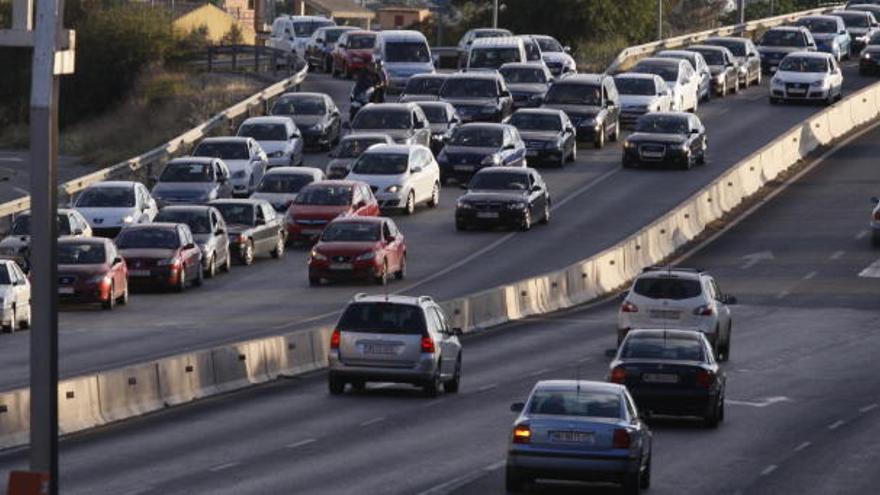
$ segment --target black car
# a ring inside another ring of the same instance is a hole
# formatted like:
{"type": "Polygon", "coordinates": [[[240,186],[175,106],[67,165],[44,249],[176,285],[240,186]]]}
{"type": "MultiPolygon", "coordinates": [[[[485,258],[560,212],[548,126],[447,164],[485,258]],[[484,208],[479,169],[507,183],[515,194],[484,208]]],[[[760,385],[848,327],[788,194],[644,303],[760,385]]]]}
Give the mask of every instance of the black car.
{"type": "Polygon", "coordinates": [[[718,96],[724,97],[729,93],[738,93],[740,88],[740,65],[736,58],[729,49],[721,46],[703,45],[695,45],[686,49],[689,51],[700,53],[705,60],[710,70],[712,91],[718,96]]]}
{"type": "Polygon", "coordinates": [[[439,93],[440,101],[446,101],[454,106],[459,116],[463,122],[500,122],[512,113],[513,101],[504,80],[498,73],[494,72],[473,72],[453,74],[445,81],[439,93]]]}
{"type": "Polygon", "coordinates": [[[446,102],[423,101],[417,103],[424,113],[429,123],[431,131],[431,138],[430,147],[435,156],[441,151],[447,139],[453,131],[461,122],[460,118],[452,105],[446,102]]]}
{"type": "Polygon", "coordinates": [[[467,186],[467,191],[457,202],[455,217],[456,230],[465,230],[471,227],[507,226],[525,231],[530,229],[536,219],[543,224],[548,223],[550,218],[551,200],[549,190],[540,175],[532,168],[496,167],[482,170],[475,175],[467,186]]]}
{"type": "Polygon", "coordinates": [[[329,151],[334,145],[338,144],[341,134],[341,122],[340,113],[336,105],[328,95],[321,93],[285,93],[273,104],[270,114],[290,116],[295,122],[301,133],[306,147],[319,148],[329,151]]]}
{"type": "Polygon", "coordinates": [[[535,109],[519,109],[505,122],[517,128],[526,146],[526,155],[528,162],[532,165],[543,163],[561,167],[567,162],[572,162],[576,160],[577,146],[574,128],[566,114],[561,110],[537,108],[535,109]]]}
{"type": "Polygon", "coordinates": [[[860,57],[859,66],[859,75],[880,74],[880,34],[876,34],[869,40],[868,44],[862,52],[860,57]]]}
{"type": "Polygon", "coordinates": [[[595,148],[602,148],[607,140],[617,141],[620,135],[620,107],[619,96],[612,76],[601,74],[573,74],[555,82],[550,88],[545,97],[543,107],[562,110],[566,113],[576,129],[577,139],[581,141],[593,141],[595,148]]]}
{"type": "Polygon", "coordinates": [[[705,129],[696,115],[682,112],[658,112],[644,115],[637,121],[635,131],[625,140],[622,163],[624,168],[649,165],[674,165],[688,170],[695,164],[705,164],[707,141],[705,129]]]}
{"type": "Polygon", "coordinates": [[[817,51],[817,46],[808,28],[801,26],[779,26],[771,29],[764,33],[759,42],[757,48],[760,54],[762,72],[767,73],[775,72],[782,59],[790,53],[802,51],[817,51]]]}
{"type": "Polygon", "coordinates": [[[508,63],[501,66],[499,71],[505,81],[513,99],[514,108],[533,107],[540,106],[553,80],[553,77],[546,65],[542,62],[530,62],[528,63],[508,63]]]}
{"type": "Polygon", "coordinates": [[[438,101],[440,91],[444,83],[449,76],[442,73],[426,73],[413,75],[408,81],[401,95],[399,96],[398,101],[403,102],[413,102],[434,101],[438,101]]]}
{"type": "Polygon", "coordinates": [[[283,217],[277,215],[271,204],[264,200],[244,199],[229,199],[214,201],[208,204],[219,210],[225,220],[230,243],[229,249],[232,256],[244,265],[252,264],[256,256],[262,254],[268,254],[277,259],[283,257],[286,241],[286,232],[283,222],[283,217]]]}
{"type": "Polygon", "coordinates": [[[437,158],[443,185],[453,178],[462,184],[470,179],[474,173],[486,167],[507,166],[517,166],[524,167],[526,163],[526,152],[525,145],[517,129],[511,125],[486,123],[471,123],[456,126],[437,158]]]}
{"type": "Polygon", "coordinates": [[[724,418],[724,409],[726,377],[716,361],[710,345],[701,332],[688,330],[665,330],[644,329],[630,331],[622,343],[609,369],[608,381],[625,385],[635,400],[639,410],[649,415],[700,416],[708,427],[716,427],[724,418]]]}

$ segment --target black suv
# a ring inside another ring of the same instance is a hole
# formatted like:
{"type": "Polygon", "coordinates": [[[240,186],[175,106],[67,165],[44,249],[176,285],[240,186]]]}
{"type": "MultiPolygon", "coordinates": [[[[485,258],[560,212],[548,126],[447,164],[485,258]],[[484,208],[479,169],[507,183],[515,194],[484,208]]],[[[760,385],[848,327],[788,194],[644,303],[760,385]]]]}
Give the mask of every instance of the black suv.
{"type": "Polygon", "coordinates": [[[612,76],[601,74],[574,74],[557,81],[551,87],[545,96],[543,107],[563,110],[576,128],[578,141],[592,141],[596,148],[602,148],[607,140],[617,141],[620,135],[620,107],[619,96],[612,76]]]}

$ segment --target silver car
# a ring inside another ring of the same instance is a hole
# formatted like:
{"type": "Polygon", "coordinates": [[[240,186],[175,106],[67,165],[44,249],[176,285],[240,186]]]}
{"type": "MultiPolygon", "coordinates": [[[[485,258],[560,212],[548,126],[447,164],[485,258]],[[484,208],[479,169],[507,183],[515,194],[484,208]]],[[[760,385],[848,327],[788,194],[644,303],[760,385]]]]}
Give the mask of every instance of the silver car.
{"type": "Polygon", "coordinates": [[[329,356],[329,392],[335,395],[342,394],[348,382],[357,389],[364,389],[366,382],[384,382],[407,383],[422,387],[429,397],[437,396],[441,389],[448,393],[457,393],[461,383],[462,348],[459,338],[462,330],[450,327],[442,308],[429,296],[370,296],[359,294],[348,304],[331,336],[329,356]]]}
{"type": "Polygon", "coordinates": [[[181,223],[189,226],[194,239],[202,254],[202,260],[204,275],[208,278],[213,278],[219,269],[227,273],[231,270],[232,257],[230,253],[229,242],[226,225],[223,216],[215,207],[202,205],[181,205],[179,206],[168,206],[161,209],[154,221],[158,222],[181,223]]]}
{"type": "Polygon", "coordinates": [[[638,494],[641,489],[649,487],[652,455],[652,433],[640,418],[632,398],[624,386],[600,382],[567,380],[538,381],[526,402],[513,404],[510,410],[520,413],[514,424],[509,443],[506,470],[506,487],[508,492],[518,493],[536,479],[555,479],[590,482],[611,482],[621,484],[625,494],[638,494]]]}

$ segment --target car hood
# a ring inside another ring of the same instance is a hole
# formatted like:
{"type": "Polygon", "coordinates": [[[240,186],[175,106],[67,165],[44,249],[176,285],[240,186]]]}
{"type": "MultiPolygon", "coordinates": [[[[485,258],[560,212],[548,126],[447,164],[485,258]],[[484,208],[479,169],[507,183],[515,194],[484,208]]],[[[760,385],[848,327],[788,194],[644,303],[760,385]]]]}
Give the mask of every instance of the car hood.
{"type": "Polygon", "coordinates": [[[324,116],[320,115],[292,115],[291,117],[300,129],[304,129],[315,125],[319,123],[324,123],[325,121],[324,116]]]}
{"type": "Polygon", "coordinates": [[[290,211],[295,218],[300,219],[312,219],[331,220],[348,212],[350,207],[347,205],[336,206],[338,205],[309,205],[295,204],[291,206],[290,211]]]}
{"type": "Polygon", "coordinates": [[[363,175],[352,172],[347,176],[346,180],[360,181],[373,186],[378,187],[378,191],[382,191],[387,187],[393,185],[403,185],[406,181],[406,174],[384,175],[363,175]]]}
{"type": "Polygon", "coordinates": [[[223,161],[227,166],[230,172],[233,173],[239,171],[246,171],[249,169],[250,161],[245,159],[232,159],[228,160],[224,159],[223,161]]]}
{"type": "Polygon", "coordinates": [[[260,141],[259,143],[263,150],[268,154],[270,154],[279,151],[284,151],[288,149],[289,143],[288,141],[260,141]]]}
{"type": "Polygon", "coordinates": [[[231,223],[227,223],[227,230],[228,234],[240,234],[248,232],[254,228],[252,225],[241,224],[231,223]]]}
{"type": "Polygon", "coordinates": [[[569,61],[573,61],[573,58],[569,55],[563,52],[542,52],[542,59],[547,63],[566,63],[569,61]]]}
{"type": "Polygon", "coordinates": [[[727,68],[726,66],[718,65],[710,65],[709,68],[710,73],[712,76],[716,76],[720,74],[725,72],[727,68]]]}
{"type": "Polygon", "coordinates": [[[418,74],[434,72],[434,65],[430,62],[390,62],[386,61],[384,64],[386,71],[393,77],[407,77],[418,74]]]}
{"type": "Polygon", "coordinates": [[[399,98],[399,102],[403,103],[410,102],[423,102],[438,101],[439,97],[435,95],[421,94],[409,94],[407,95],[403,95],[399,98]]]}
{"type": "Polygon", "coordinates": [[[120,248],[119,251],[122,257],[127,260],[132,259],[167,259],[172,257],[176,253],[177,249],[151,248],[134,248],[124,249],[120,248]]]}
{"type": "Polygon", "coordinates": [[[203,183],[195,182],[182,183],[168,182],[159,182],[153,187],[152,195],[158,195],[167,194],[187,196],[200,196],[213,190],[217,186],[212,182],[207,182],[203,183]]]}
{"type": "Polygon", "coordinates": [[[99,228],[104,227],[115,227],[123,224],[123,219],[128,216],[136,216],[136,207],[130,207],[119,208],[109,207],[94,207],[82,208],[78,207],[77,210],[84,216],[91,226],[99,228]]]}
{"type": "Polygon", "coordinates": [[[685,137],[675,134],[651,133],[641,132],[637,132],[630,135],[626,140],[630,142],[653,142],[671,144],[680,144],[688,141],[685,137]]]}
{"type": "Polygon", "coordinates": [[[428,125],[431,130],[432,134],[445,134],[449,129],[449,124],[436,123],[432,123],[428,125]]]}
{"type": "Polygon", "coordinates": [[[23,247],[28,246],[30,241],[30,236],[16,235],[11,235],[4,238],[0,242],[0,248],[13,248],[17,249],[23,247]]]}
{"type": "Polygon", "coordinates": [[[344,168],[348,170],[350,169],[352,165],[356,158],[334,158],[328,163],[327,168],[328,171],[335,168],[344,168]]]}
{"type": "Polygon", "coordinates": [[[757,46],[758,50],[760,54],[786,54],[804,50],[804,47],[797,47],[775,46],[757,46]]]}
{"type": "Polygon", "coordinates": [[[457,157],[473,157],[477,156],[482,157],[488,156],[499,152],[499,148],[489,147],[473,147],[455,146],[447,144],[443,149],[443,153],[450,159],[457,157]]]}
{"type": "Polygon", "coordinates": [[[58,264],[58,275],[61,276],[69,275],[84,276],[92,276],[106,273],[108,269],[107,265],[103,264],[58,264]]]}
{"type": "Polygon", "coordinates": [[[517,201],[526,199],[527,197],[526,191],[506,191],[484,190],[471,190],[459,199],[466,202],[487,201],[517,201]]]}
{"type": "Polygon", "coordinates": [[[545,93],[548,89],[548,85],[540,83],[516,83],[514,84],[508,84],[508,89],[513,93],[540,94],[545,93]]]}
{"type": "Polygon", "coordinates": [[[620,103],[622,108],[631,107],[637,107],[648,106],[657,101],[658,97],[654,95],[620,95],[620,103]]]}
{"type": "Polygon", "coordinates": [[[599,114],[603,109],[599,106],[581,105],[559,104],[546,104],[542,107],[561,110],[571,117],[571,116],[575,116],[592,118],[599,114]]]}
{"type": "Polygon", "coordinates": [[[387,134],[394,140],[399,143],[402,143],[413,136],[413,132],[409,129],[361,129],[363,130],[353,129],[351,134],[366,133],[380,133],[387,134]]]}
{"type": "Polygon", "coordinates": [[[553,131],[522,130],[519,131],[519,132],[523,140],[553,141],[553,142],[557,141],[560,136],[559,132],[553,131]]]}
{"type": "Polygon", "coordinates": [[[251,195],[250,198],[264,200],[268,202],[277,208],[279,206],[286,205],[294,201],[298,194],[296,193],[274,193],[258,192],[251,195]]]}
{"type": "Polygon", "coordinates": [[[823,33],[815,34],[814,32],[813,36],[814,40],[818,42],[819,41],[829,41],[834,40],[837,36],[837,34],[831,33],[823,33]]]}
{"type": "Polygon", "coordinates": [[[774,77],[774,79],[784,83],[810,83],[824,80],[828,74],[820,73],[789,72],[787,71],[778,71],[774,77]]]}
{"type": "Polygon", "coordinates": [[[498,98],[482,97],[474,97],[472,98],[443,98],[442,100],[451,104],[455,107],[466,106],[488,106],[493,107],[497,106],[498,98]]]}
{"type": "Polygon", "coordinates": [[[375,250],[377,247],[377,243],[366,241],[364,242],[336,242],[320,243],[315,246],[315,250],[329,256],[343,255],[354,256],[375,250]]]}

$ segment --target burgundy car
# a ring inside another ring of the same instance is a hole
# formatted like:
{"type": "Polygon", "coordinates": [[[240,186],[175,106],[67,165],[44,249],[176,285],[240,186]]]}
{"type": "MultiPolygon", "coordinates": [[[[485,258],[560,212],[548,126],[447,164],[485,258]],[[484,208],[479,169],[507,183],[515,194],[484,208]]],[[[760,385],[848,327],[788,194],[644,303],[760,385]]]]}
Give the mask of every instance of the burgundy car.
{"type": "Polygon", "coordinates": [[[171,288],[181,293],[189,283],[197,287],[202,285],[203,277],[201,251],[194,241],[191,231],[186,224],[165,223],[131,225],[123,229],[115,240],[127,266],[131,284],[150,285],[171,288]]]}
{"type": "Polygon", "coordinates": [[[112,240],[98,237],[81,238],[63,237],[58,240],[58,288],[59,298],[62,303],[99,303],[107,310],[113,309],[116,303],[127,304],[129,295],[127,268],[112,240]]]}
{"type": "Polygon", "coordinates": [[[309,285],[319,285],[322,280],[356,279],[369,280],[381,285],[385,284],[390,275],[399,280],[404,278],[406,270],[406,246],[404,237],[391,219],[383,217],[348,217],[332,221],[325,229],[320,240],[312,249],[309,259],[309,285]]]}
{"type": "Polygon", "coordinates": [[[302,188],[286,214],[285,222],[289,241],[293,243],[302,242],[313,242],[320,237],[326,225],[337,217],[360,216],[376,216],[380,214],[379,206],[369,186],[361,181],[330,180],[312,183],[302,188]]]}
{"type": "Polygon", "coordinates": [[[332,74],[335,76],[342,74],[345,78],[351,78],[355,71],[365,68],[372,60],[373,50],[375,46],[377,37],[377,33],[368,31],[349,31],[342,34],[331,52],[332,62],[332,74]]]}

